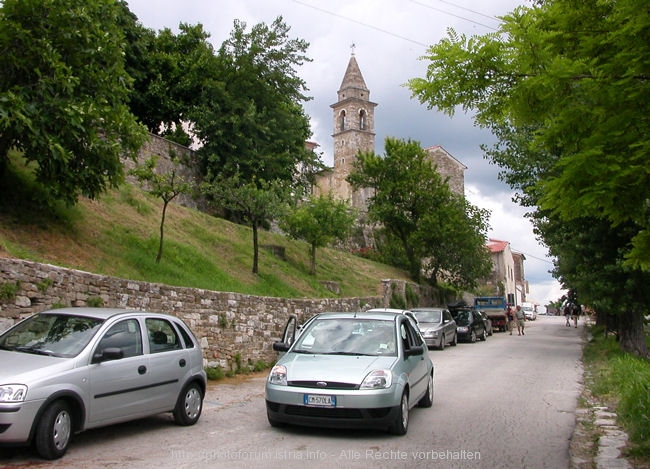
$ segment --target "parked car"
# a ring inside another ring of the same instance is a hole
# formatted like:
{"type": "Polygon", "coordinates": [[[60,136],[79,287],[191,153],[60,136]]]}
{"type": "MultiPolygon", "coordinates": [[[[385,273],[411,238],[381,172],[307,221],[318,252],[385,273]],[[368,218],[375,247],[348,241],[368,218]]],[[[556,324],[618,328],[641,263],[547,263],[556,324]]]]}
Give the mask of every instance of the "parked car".
{"type": "Polygon", "coordinates": [[[478,339],[485,341],[487,338],[487,331],[482,316],[478,311],[471,309],[466,309],[457,311],[455,320],[457,325],[458,340],[473,343],[478,339]]]}
{"type": "Polygon", "coordinates": [[[180,319],[167,315],[118,309],[90,308],[62,308],[35,314],[15,325],[0,336],[0,445],[18,445],[34,443],[38,454],[45,459],[56,459],[64,456],[73,434],[80,431],[170,411],[178,425],[192,425],[200,419],[206,386],[206,377],[200,345],[189,329],[180,319]]]}
{"type": "Polygon", "coordinates": [[[524,312],[525,318],[526,320],[533,321],[537,319],[537,313],[534,305],[524,303],[521,307],[524,312]]]}
{"type": "Polygon", "coordinates": [[[482,311],[478,311],[482,318],[485,325],[487,336],[492,336],[493,334],[492,321],[486,313],[482,311]]]}
{"type": "Polygon", "coordinates": [[[321,313],[310,320],[297,338],[287,340],[287,333],[283,335],[284,341],[274,343],[273,349],[284,354],[270,372],[265,387],[267,417],[270,424],[275,427],[289,424],[307,426],[343,428],[382,428],[399,435],[407,434],[410,410],[415,406],[428,407],[432,405],[434,390],[434,369],[423,338],[408,316],[400,312],[374,312],[321,313]]]}
{"type": "Polygon", "coordinates": [[[456,346],[457,342],[457,338],[456,323],[447,309],[441,308],[414,308],[412,311],[418,322],[419,329],[428,347],[434,347],[443,350],[446,345],[456,346]]]}

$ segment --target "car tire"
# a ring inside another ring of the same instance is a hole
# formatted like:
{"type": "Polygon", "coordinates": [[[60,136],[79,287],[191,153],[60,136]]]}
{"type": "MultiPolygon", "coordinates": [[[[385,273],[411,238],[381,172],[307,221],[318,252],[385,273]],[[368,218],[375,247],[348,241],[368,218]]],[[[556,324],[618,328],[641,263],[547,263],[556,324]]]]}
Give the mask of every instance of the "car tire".
{"type": "Polygon", "coordinates": [[[451,346],[457,346],[458,340],[457,333],[454,333],[454,335],[453,339],[451,343],[451,346]]]}
{"type": "Polygon", "coordinates": [[[475,331],[472,330],[470,334],[470,341],[471,343],[475,343],[477,341],[477,337],[475,331]]]}
{"type": "Polygon", "coordinates": [[[202,411],[203,393],[201,388],[198,383],[194,382],[187,385],[180,394],[173,412],[174,422],[179,425],[186,426],[195,424],[199,419],[202,411]]]}
{"type": "Polygon", "coordinates": [[[408,393],[404,391],[401,398],[400,404],[393,425],[389,428],[389,432],[394,435],[405,435],[408,430],[409,416],[408,393]]]}
{"type": "Polygon", "coordinates": [[[441,338],[440,345],[438,348],[440,350],[444,350],[445,346],[446,339],[444,335],[444,333],[441,338]]]}
{"type": "Polygon", "coordinates": [[[418,403],[418,407],[428,408],[432,406],[433,402],[434,393],[434,389],[433,376],[429,374],[427,390],[425,394],[418,403]]]}
{"type": "Polygon", "coordinates": [[[35,444],[37,452],[43,459],[52,460],[61,458],[65,454],[72,435],[72,415],[68,404],[62,400],[58,400],[49,405],[42,415],[36,429],[35,440],[35,444]]]}

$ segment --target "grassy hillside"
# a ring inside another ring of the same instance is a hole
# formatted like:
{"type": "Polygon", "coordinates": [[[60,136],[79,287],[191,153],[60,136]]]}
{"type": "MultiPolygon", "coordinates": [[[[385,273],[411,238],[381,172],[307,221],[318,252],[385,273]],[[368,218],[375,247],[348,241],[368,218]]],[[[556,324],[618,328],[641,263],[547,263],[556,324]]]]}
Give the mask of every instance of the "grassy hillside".
{"type": "Polygon", "coordinates": [[[3,189],[0,201],[0,256],[27,259],[112,276],[175,285],[259,295],[295,298],[302,297],[330,297],[335,296],[318,282],[323,281],[339,281],[342,297],[371,296],[379,294],[380,280],[386,278],[406,278],[404,272],[338,250],[326,248],[317,250],[317,276],[309,276],[308,245],[274,233],[260,232],[260,245],[281,245],[285,250],[285,260],[276,257],[268,250],[260,249],[259,275],[252,274],[252,230],[172,203],[167,210],[162,261],[156,265],[162,202],[128,183],[94,201],[83,199],[74,207],[56,206],[52,209],[39,202],[44,197],[38,186],[32,182],[25,168],[9,172],[0,178],[0,185],[3,189]]]}

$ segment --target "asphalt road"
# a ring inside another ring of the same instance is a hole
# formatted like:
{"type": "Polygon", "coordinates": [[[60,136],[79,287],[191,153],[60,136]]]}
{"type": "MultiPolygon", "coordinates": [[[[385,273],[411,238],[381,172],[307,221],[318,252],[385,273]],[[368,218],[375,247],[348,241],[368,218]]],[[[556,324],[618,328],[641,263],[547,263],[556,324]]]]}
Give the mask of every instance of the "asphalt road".
{"type": "Polygon", "coordinates": [[[380,431],[347,431],[297,428],[274,429],[267,423],[264,402],[264,376],[258,376],[235,383],[212,384],[207,394],[201,419],[194,427],[178,427],[165,415],[82,433],[76,436],[63,460],[44,463],[27,449],[0,449],[0,467],[48,467],[157,468],[306,468],[337,467],[354,468],[432,468],[569,468],[569,443],[575,423],[575,412],[582,380],[581,352],[582,328],[565,327],[563,318],[543,317],[527,323],[525,336],[496,333],[486,341],[449,347],[442,351],[429,351],[435,366],[435,394],[433,408],[412,410],[408,434],[400,438],[380,431]]]}

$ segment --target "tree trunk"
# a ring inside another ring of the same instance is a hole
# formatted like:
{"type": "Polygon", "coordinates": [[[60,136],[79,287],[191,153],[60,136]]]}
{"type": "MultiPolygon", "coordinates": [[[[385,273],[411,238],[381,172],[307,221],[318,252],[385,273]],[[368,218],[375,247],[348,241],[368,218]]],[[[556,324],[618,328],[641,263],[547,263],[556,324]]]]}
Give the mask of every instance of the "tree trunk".
{"type": "Polygon", "coordinates": [[[310,275],[315,275],[316,267],[316,246],[313,242],[311,245],[310,256],[310,275]]]}
{"type": "Polygon", "coordinates": [[[161,220],[160,227],[160,236],[159,247],[156,259],[156,260],[157,265],[160,261],[162,256],[163,247],[164,225],[166,210],[168,203],[168,201],[164,200],[164,201],[161,220]]]}
{"type": "Polygon", "coordinates": [[[258,227],[256,221],[252,221],[253,239],[254,256],[253,259],[253,268],[252,272],[257,275],[258,271],[258,227]]]}
{"type": "Polygon", "coordinates": [[[645,338],[644,330],[643,315],[642,311],[634,310],[627,310],[620,316],[619,323],[619,338],[620,346],[623,351],[645,359],[650,359],[650,356],[645,338]]]}

